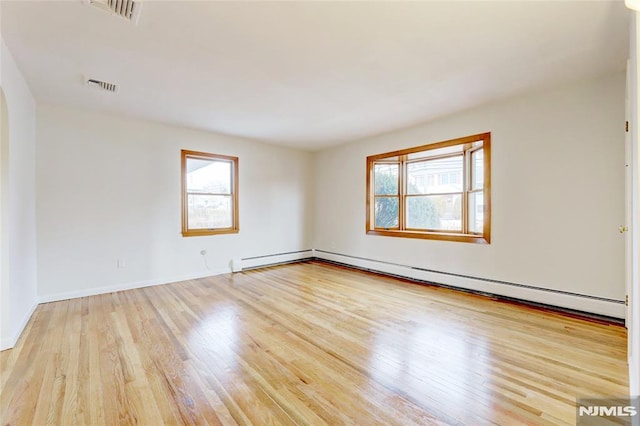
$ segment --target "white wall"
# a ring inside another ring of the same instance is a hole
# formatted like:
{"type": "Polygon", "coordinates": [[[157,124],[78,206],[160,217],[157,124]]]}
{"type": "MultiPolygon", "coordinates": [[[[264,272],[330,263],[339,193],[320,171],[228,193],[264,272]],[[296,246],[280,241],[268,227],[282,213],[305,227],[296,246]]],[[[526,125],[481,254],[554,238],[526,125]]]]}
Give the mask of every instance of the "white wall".
{"type": "Polygon", "coordinates": [[[624,299],[624,240],[616,228],[624,222],[624,124],[625,75],[621,73],[593,81],[581,82],[571,86],[495,103],[403,130],[357,141],[320,152],[316,155],[315,187],[316,197],[315,248],[332,252],[448,272],[618,300],[624,299]],[[449,139],[488,131],[492,132],[492,243],[488,245],[365,235],[365,158],[370,155],[449,139]]]}
{"type": "Polygon", "coordinates": [[[3,131],[8,131],[8,146],[2,146],[2,178],[0,199],[2,204],[0,207],[2,224],[0,237],[2,241],[0,284],[1,298],[0,350],[12,347],[15,343],[36,305],[36,245],[35,222],[35,101],[24,79],[4,41],[0,37],[0,84],[6,100],[8,124],[3,122],[3,131]]]}
{"type": "Polygon", "coordinates": [[[9,251],[8,230],[8,201],[9,141],[9,129],[8,108],[3,90],[0,86],[0,336],[2,339],[2,349],[12,346],[10,342],[12,334],[10,324],[10,309],[9,264],[8,255],[9,251]]]}
{"type": "Polygon", "coordinates": [[[286,252],[311,248],[310,225],[306,219],[310,213],[312,199],[309,190],[312,173],[312,154],[246,140],[133,119],[39,104],[37,111],[37,181],[38,291],[41,300],[51,300],[94,293],[111,289],[132,287],[228,272],[231,259],[286,252]],[[239,156],[240,232],[236,234],[184,238],[181,234],[180,149],[239,156]],[[200,253],[202,249],[207,250],[208,270],[200,253]],[[118,258],[126,259],[126,268],[117,268],[118,258]]]}
{"type": "Polygon", "coordinates": [[[640,396],[640,251],[640,169],[639,131],[640,119],[638,104],[640,97],[640,88],[638,84],[640,77],[640,68],[638,63],[640,44],[640,33],[637,26],[640,13],[632,12],[630,29],[629,82],[628,92],[630,108],[629,114],[632,154],[631,160],[632,170],[631,198],[632,204],[632,221],[630,225],[630,233],[632,241],[631,260],[632,264],[631,285],[629,297],[630,310],[627,322],[628,334],[629,382],[630,394],[640,396]]]}

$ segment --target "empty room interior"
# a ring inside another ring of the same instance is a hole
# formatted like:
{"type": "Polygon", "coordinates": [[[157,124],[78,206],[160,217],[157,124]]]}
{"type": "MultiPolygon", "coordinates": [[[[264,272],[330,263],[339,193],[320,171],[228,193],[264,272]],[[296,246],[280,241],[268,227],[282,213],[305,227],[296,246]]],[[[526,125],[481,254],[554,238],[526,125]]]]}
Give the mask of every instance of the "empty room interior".
{"type": "Polygon", "coordinates": [[[0,421],[2,425],[86,424],[361,425],[573,425],[602,415],[617,424],[637,420],[640,389],[640,190],[638,132],[638,1],[552,1],[298,2],[86,0],[60,1],[0,1],[0,6],[0,421]]]}

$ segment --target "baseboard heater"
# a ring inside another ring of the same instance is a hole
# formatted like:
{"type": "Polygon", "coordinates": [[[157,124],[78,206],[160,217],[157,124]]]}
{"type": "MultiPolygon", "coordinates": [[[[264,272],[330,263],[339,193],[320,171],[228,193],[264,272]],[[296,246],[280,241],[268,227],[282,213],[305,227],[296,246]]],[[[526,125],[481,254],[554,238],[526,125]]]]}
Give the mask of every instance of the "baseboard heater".
{"type": "Polygon", "coordinates": [[[232,268],[233,272],[243,271],[277,265],[299,262],[312,259],[314,256],[313,249],[306,249],[308,250],[303,250],[266,255],[243,258],[238,260],[232,260],[232,268]]]}
{"type": "Polygon", "coordinates": [[[524,304],[552,309],[616,323],[624,323],[625,309],[624,301],[545,288],[529,285],[428,269],[316,249],[298,251],[245,258],[234,262],[234,271],[247,270],[289,263],[317,260],[412,281],[421,284],[434,285],[524,304]]]}

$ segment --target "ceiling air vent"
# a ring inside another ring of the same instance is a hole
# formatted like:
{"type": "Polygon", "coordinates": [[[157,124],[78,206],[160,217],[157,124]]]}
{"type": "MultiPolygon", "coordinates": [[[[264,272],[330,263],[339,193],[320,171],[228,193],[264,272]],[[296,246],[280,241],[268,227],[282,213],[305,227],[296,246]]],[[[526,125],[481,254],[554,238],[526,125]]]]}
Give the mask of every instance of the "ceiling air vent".
{"type": "Polygon", "coordinates": [[[137,24],[142,6],[142,2],[139,0],[83,0],[84,4],[89,4],[94,6],[113,15],[115,15],[137,24]]]}
{"type": "Polygon", "coordinates": [[[93,79],[89,78],[85,80],[87,85],[98,89],[110,92],[115,93],[118,91],[118,86],[115,84],[95,79],[93,79]]]}

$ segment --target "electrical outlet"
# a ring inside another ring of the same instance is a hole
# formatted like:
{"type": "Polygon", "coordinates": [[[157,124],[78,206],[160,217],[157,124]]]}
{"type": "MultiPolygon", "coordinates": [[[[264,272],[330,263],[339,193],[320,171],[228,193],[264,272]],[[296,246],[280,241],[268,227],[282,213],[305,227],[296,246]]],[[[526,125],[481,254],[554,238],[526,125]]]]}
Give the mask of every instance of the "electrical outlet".
{"type": "Polygon", "coordinates": [[[200,251],[200,253],[203,257],[204,256],[207,254],[207,251],[203,249],[203,250],[200,251]]]}
{"type": "Polygon", "coordinates": [[[127,262],[125,258],[118,258],[117,261],[117,267],[118,269],[122,269],[127,267],[127,262]]]}

